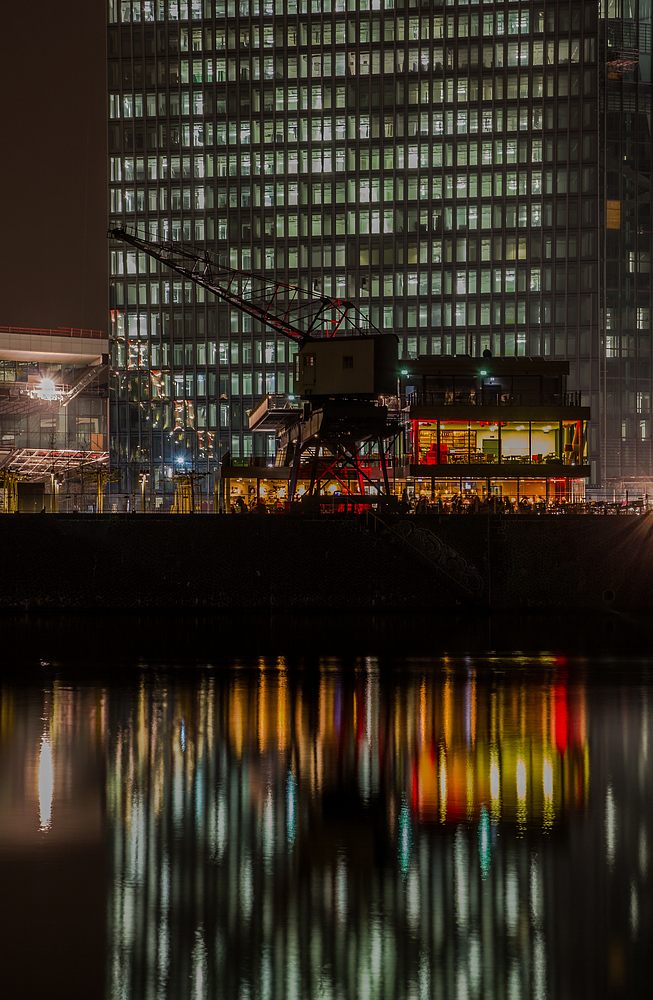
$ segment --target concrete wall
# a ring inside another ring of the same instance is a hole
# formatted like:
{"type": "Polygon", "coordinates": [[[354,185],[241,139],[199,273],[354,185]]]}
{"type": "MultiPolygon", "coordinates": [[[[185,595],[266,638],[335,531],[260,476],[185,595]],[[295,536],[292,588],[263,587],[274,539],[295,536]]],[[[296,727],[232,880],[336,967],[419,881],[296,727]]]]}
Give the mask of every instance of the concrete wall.
{"type": "Polygon", "coordinates": [[[607,610],[631,611],[653,609],[653,516],[512,516],[452,515],[396,518],[383,524],[356,517],[289,515],[174,516],[168,515],[15,515],[0,516],[0,540],[3,556],[0,608],[253,608],[278,611],[297,609],[433,609],[455,607],[490,607],[494,609],[607,610]]]}

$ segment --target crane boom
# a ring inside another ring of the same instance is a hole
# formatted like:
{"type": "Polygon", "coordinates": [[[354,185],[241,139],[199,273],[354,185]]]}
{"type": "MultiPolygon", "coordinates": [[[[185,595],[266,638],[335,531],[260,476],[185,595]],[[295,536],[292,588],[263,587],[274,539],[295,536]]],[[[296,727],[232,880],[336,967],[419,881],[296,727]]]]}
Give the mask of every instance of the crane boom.
{"type": "MultiPolygon", "coordinates": [[[[165,265],[178,274],[211,292],[218,298],[254,318],[267,327],[299,343],[336,336],[350,312],[358,313],[356,307],[347,300],[327,296],[259,275],[231,268],[221,263],[216,255],[205,249],[177,242],[156,242],[147,240],[122,228],[117,228],[107,232],[110,238],[128,243],[136,249],[165,265]]],[[[353,326],[349,317],[346,328],[357,336],[367,334],[366,328],[353,326]]]]}

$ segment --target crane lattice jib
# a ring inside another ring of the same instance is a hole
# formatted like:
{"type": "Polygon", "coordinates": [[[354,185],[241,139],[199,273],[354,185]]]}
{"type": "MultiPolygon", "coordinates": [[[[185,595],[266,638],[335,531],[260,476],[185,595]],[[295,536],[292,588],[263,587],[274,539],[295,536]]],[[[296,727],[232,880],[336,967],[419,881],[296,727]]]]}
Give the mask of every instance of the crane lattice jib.
{"type": "MultiPolygon", "coordinates": [[[[148,241],[126,230],[118,228],[109,231],[108,237],[128,243],[140,251],[157,260],[178,274],[211,292],[220,299],[256,319],[272,330],[300,343],[334,336],[339,332],[350,310],[358,312],[350,301],[322,295],[296,286],[225,266],[209,251],[181,243],[148,241]]],[[[360,335],[368,331],[357,328],[347,331],[360,335]]]]}

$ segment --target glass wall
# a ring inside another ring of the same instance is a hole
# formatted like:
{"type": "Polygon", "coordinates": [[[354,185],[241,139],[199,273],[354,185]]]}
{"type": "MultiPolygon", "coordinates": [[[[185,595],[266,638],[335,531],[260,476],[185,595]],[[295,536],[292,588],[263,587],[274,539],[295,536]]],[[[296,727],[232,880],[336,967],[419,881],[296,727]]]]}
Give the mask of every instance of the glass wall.
{"type": "Polygon", "coordinates": [[[609,483],[625,484],[651,475],[651,224],[650,199],[652,148],[651,125],[651,0],[604,0],[601,27],[601,59],[605,68],[605,83],[601,101],[602,155],[601,166],[602,239],[604,262],[601,304],[605,332],[601,359],[604,420],[600,429],[603,440],[603,473],[609,483]]]}
{"type": "Polygon", "coordinates": [[[549,421],[503,421],[494,423],[486,421],[432,421],[413,421],[414,444],[412,464],[429,465],[516,463],[527,465],[553,463],[570,465],[587,464],[587,433],[586,422],[577,420],[549,421]]]}
{"type": "MultiPolygon", "coordinates": [[[[11,406],[0,414],[0,442],[3,447],[41,449],[65,449],[100,452],[107,449],[107,420],[106,387],[95,381],[82,392],[73,398],[64,406],[46,406],[40,401],[34,403],[33,412],[12,412],[11,406]]],[[[12,390],[27,391],[37,390],[43,378],[51,379],[57,390],[67,390],[76,383],[86,369],[84,365],[64,365],[50,361],[29,361],[1,360],[0,365],[0,382],[8,389],[7,383],[12,383],[12,390]]]]}

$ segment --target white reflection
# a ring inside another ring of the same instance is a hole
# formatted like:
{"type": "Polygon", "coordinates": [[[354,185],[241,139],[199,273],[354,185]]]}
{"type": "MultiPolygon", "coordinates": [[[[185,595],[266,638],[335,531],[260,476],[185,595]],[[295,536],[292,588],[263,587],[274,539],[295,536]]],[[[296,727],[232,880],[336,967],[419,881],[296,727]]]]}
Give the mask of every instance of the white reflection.
{"type": "Polygon", "coordinates": [[[272,968],[269,948],[265,946],[261,959],[260,988],[260,993],[262,1000],[270,1000],[272,993],[272,968]]]}
{"type": "Polygon", "coordinates": [[[359,787],[362,798],[365,802],[369,801],[371,793],[371,750],[367,747],[361,747],[359,763],[359,787]]]}
{"type": "Polygon", "coordinates": [[[420,1000],[427,1000],[431,997],[430,972],[428,958],[426,953],[423,950],[420,955],[419,976],[419,994],[420,1000]]]}
{"type": "Polygon", "coordinates": [[[640,755],[642,764],[646,764],[648,757],[648,693],[646,689],[643,694],[642,718],[641,733],[641,748],[640,755]]]}
{"type": "Polygon", "coordinates": [[[266,862],[266,872],[269,868],[269,863],[274,855],[275,837],[274,807],[272,793],[272,789],[268,787],[263,813],[262,846],[263,852],[266,862]]]}
{"type": "Polygon", "coordinates": [[[460,965],[457,971],[456,984],[456,994],[457,1000],[468,1000],[469,996],[469,987],[467,975],[467,971],[463,965],[460,965]]]}
{"type": "Polygon", "coordinates": [[[240,899],[242,914],[244,919],[249,919],[251,912],[253,900],[253,886],[252,867],[249,855],[244,852],[240,863],[240,899]]]}
{"type": "Polygon", "coordinates": [[[508,1000],[522,1000],[522,993],[520,967],[519,966],[517,958],[513,959],[510,971],[508,983],[508,1000]]]}
{"type": "Polygon", "coordinates": [[[296,792],[294,776],[291,769],[288,773],[287,784],[286,803],[287,817],[286,815],[287,829],[287,839],[290,847],[292,847],[295,841],[296,825],[295,806],[296,792]]]}
{"type": "Polygon", "coordinates": [[[380,921],[376,919],[373,926],[371,937],[371,968],[374,979],[378,982],[381,972],[382,948],[382,940],[380,928],[380,921]]]}
{"type": "Polygon", "coordinates": [[[336,910],[339,918],[342,922],[346,919],[347,907],[347,873],[343,858],[339,859],[336,878],[336,910]]]}
{"type": "Polygon", "coordinates": [[[640,827],[639,836],[639,863],[640,871],[643,877],[646,877],[648,866],[647,839],[646,829],[643,822],[640,827]]]}
{"type": "Polygon", "coordinates": [[[544,938],[542,934],[538,932],[535,936],[533,947],[533,1000],[546,1000],[546,952],[544,938]]]}
{"type": "Polygon", "coordinates": [[[44,734],[42,738],[39,759],[38,785],[39,793],[40,831],[46,832],[51,828],[52,818],[53,786],[53,764],[52,747],[49,737],[44,734]]]}
{"type": "Polygon", "coordinates": [[[630,919],[631,931],[633,938],[637,935],[639,916],[639,912],[637,890],[634,880],[631,880],[630,887],[630,919]]]}
{"type": "Polygon", "coordinates": [[[456,832],[454,847],[455,908],[456,924],[459,932],[464,933],[468,923],[468,906],[469,900],[468,893],[469,863],[466,838],[463,830],[459,828],[456,832]]]}
{"type": "Polygon", "coordinates": [[[519,899],[517,875],[513,864],[511,863],[506,874],[505,899],[505,913],[507,929],[512,935],[516,934],[518,922],[519,910],[519,899]]]}
{"type": "Polygon", "coordinates": [[[196,931],[195,940],[192,956],[191,989],[190,994],[191,1000],[206,1000],[208,993],[208,963],[206,947],[203,938],[201,929],[196,931]]]}
{"type": "Polygon", "coordinates": [[[530,897],[531,919],[534,928],[538,928],[542,926],[543,920],[543,898],[541,872],[536,858],[534,856],[531,861],[530,878],[530,897]]]}
{"type": "Polygon", "coordinates": [[[286,995],[289,1000],[298,1000],[300,993],[300,975],[299,948],[297,934],[295,925],[291,923],[288,930],[287,963],[286,978],[287,976],[287,988],[286,995]]]}
{"type": "Polygon", "coordinates": [[[612,866],[614,862],[616,838],[616,813],[612,788],[609,782],[606,792],[605,821],[606,849],[606,855],[609,866],[612,866]]]}
{"type": "Polygon", "coordinates": [[[414,930],[419,926],[421,911],[420,887],[418,874],[414,865],[409,874],[406,893],[407,915],[408,920],[414,930]]]}
{"type": "Polygon", "coordinates": [[[516,775],[517,793],[519,800],[523,802],[526,796],[526,767],[524,759],[520,757],[517,761],[516,775]]]}
{"type": "Polygon", "coordinates": [[[216,838],[217,858],[221,858],[224,852],[227,840],[226,805],[224,795],[220,795],[217,804],[216,831],[216,838]]]}
{"type": "Polygon", "coordinates": [[[474,995],[479,995],[482,981],[482,955],[480,941],[478,935],[475,933],[470,936],[469,947],[469,974],[471,989],[474,995]]]}

